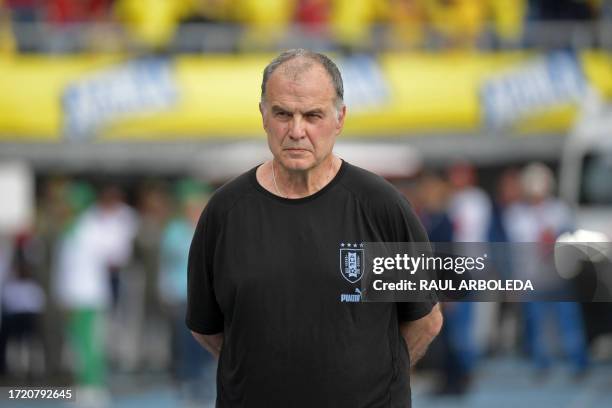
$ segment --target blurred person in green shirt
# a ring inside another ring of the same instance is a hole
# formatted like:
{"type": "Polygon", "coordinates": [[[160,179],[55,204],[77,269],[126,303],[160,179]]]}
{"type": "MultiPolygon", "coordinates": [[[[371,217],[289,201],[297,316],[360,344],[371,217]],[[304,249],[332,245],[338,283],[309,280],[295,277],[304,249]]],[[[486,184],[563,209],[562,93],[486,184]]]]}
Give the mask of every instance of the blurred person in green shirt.
{"type": "Polygon", "coordinates": [[[184,325],[184,317],[186,312],[187,294],[187,272],[189,248],[200,214],[208,199],[210,191],[207,187],[193,180],[183,180],[177,184],[177,196],[180,207],[179,215],[168,223],[162,235],[160,250],[160,263],[159,286],[160,297],[166,308],[171,321],[173,373],[181,390],[181,397],[189,401],[196,401],[202,399],[214,402],[216,382],[215,378],[216,364],[213,357],[201,348],[184,325]]]}

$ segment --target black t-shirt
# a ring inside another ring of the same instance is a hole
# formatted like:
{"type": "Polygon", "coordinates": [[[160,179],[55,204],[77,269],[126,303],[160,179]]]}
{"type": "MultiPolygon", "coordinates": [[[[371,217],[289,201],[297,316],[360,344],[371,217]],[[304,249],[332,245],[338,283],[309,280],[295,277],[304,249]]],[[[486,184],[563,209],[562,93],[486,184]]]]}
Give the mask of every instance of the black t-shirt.
{"type": "Polygon", "coordinates": [[[403,196],[381,177],[344,162],[335,178],[316,194],[300,199],[285,199],[268,192],[256,181],[256,167],[221,187],[210,200],[198,224],[190,249],[187,325],[194,333],[211,334],[223,332],[224,336],[217,377],[217,407],[410,407],[409,360],[406,346],[399,331],[399,322],[419,319],[430,312],[434,303],[358,303],[360,283],[347,274],[343,249],[350,248],[357,252],[363,242],[427,242],[426,233],[403,196]]]}

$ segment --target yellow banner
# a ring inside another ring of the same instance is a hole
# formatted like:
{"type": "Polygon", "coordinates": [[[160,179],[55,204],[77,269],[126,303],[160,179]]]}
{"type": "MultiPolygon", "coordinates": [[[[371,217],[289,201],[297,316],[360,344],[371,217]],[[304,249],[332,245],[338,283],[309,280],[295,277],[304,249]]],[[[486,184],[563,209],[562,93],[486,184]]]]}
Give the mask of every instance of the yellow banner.
{"type": "MultiPolygon", "coordinates": [[[[66,56],[17,56],[0,61],[0,140],[24,141],[95,140],[166,140],[237,137],[263,137],[258,107],[262,70],[273,55],[199,56],[180,56],[170,60],[156,59],[131,60],[121,56],[96,55],[66,56]]],[[[409,134],[495,131],[501,129],[519,133],[567,132],[575,116],[585,87],[593,87],[606,98],[612,97],[612,55],[599,52],[584,52],[577,56],[546,56],[517,52],[507,53],[382,54],[375,58],[364,56],[337,59],[344,77],[348,110],[345,135],[370,137],[409,134]]]]}

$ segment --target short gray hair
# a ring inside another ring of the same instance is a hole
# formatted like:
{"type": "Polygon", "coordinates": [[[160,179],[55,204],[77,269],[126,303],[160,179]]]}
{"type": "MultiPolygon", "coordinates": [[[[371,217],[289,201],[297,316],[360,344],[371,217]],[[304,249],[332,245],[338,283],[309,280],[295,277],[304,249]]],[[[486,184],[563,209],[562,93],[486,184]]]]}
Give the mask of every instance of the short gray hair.
{"type": "Polygon", "coordinates": [[[329,76],[335,91],[335,99],[336,107],[339,108],[344,104],[344,92],[342,76],[336,64],[330,58],[323,54],[300,48],[285,51],[272,60],[265,68],[263,72],[263,77],[261,87],[261,101],[265,100],[267,82],[274,71],[283,64],[293,59],[300,57],[314,61],[320,64],[325,70],[329,76]]]}

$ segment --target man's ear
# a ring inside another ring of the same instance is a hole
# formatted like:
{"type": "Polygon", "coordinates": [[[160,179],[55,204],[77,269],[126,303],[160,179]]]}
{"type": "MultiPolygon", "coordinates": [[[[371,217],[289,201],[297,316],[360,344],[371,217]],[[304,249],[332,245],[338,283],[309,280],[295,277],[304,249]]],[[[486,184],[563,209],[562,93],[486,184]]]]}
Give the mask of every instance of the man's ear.
{"type": "Polygon", "coordinates": [[[264,130],[266,130],[266,124],[264,112],[264,107],[263,102],[260,101],[258,105],[260,113],[262,118],[262,122],[264,130]]]}
{"type": "Polygon", "coordinates": [[[336,127],[337,133],[338,135],[340,133],[344,125],[344,122],[346,115],[347,110],[346,105],[343,105],[341,109],[338,110],[337,117],[337,123],[336,127]]]}

